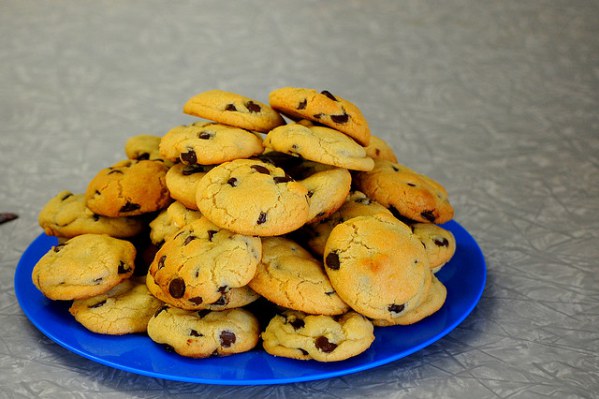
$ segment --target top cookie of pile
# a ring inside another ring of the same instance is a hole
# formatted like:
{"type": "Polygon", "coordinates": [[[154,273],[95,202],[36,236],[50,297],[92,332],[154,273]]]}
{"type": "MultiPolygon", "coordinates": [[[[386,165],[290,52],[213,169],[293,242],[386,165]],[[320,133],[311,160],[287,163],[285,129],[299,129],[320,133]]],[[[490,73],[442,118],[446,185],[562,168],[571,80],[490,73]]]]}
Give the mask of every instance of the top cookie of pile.
{"type": "Polygon", "coordinates": [[[200,93],[190,98],[184,105],[183,109],[184,113],[213,121],[232,126],[259,132],[267,132],[272,129],[285,123],[281,115],[268,105],[241,95],[221,90],[216,89],[200,93]]]}
{"type": "Polygon", "coordinates": [[[272,91],[269,95],[269,102],[272,108],[295,120],[306,119],[335,129],[351,137],[360,144],[365,146],[369,144],[371,133],[367,121],[358,107],[349,101],[326,90],[319,92],[315,89],[305,88],[284,87],[272,91]]]}

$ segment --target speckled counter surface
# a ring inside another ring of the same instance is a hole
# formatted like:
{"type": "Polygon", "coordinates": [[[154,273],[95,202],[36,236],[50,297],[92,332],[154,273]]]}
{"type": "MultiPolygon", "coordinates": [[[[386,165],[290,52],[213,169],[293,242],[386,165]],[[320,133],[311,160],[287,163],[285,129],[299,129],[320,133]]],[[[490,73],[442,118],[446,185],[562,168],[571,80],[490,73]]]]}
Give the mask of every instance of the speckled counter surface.
{"type": "Polygon", "coordinates": [[[599,391],[599,42],[599,3],[591,1],[517,1],[485,2],[458,0],[445,2],[397,1],[177,1],[64,1],[42,2],[0,1],[0,212],[15,212],[19,219],[0,225],[0,398],[147,398],[186,397],[353,398],[593,398],[599,391]],[[314,87],[335,92],[360,106],[373,131],[392,144],[401,162],[440,181],[447,188],[459,222],[477,239],[487,261],[488,279],[482,299],[471,315],[446,337],[416,353],[386,365],[352,375],[311,382],[273,386],[235,387],[177,382],[146,377],[103,366],[72,353],[46,338],[25,317],[16,299],[13,280],[16,264],[31,241],[41,233],[36,215],[47,200],[62,189],[81,192],[99,169],[124,157],[122,146],[129,136],[140,133],[163,134],[171,127],[191,120],[180,111],[184,100],[198,92],[214,88],[235,91],[265,102],[269,91],[282,86],[314,87]]]}

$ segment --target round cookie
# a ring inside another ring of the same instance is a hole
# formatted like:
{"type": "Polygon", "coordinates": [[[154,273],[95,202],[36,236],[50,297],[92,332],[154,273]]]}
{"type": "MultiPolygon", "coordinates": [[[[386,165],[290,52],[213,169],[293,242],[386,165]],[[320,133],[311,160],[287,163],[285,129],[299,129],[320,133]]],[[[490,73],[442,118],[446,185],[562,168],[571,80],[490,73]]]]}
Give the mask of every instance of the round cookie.
{"type": "Polygon", "coordinates": [[[148,272],[153,278],[155,283],[163,293],[162,300],[174,306],[184,302],[194,305],[205,303],[211,304],[218,301],[222,295],[232,288],[245,286],[254,277],[257,265],[261,259],[262,247],[260,238],[242,235],[218,227],[203,217],[186,225],[173,237],[165,241],[156,254],[148,272]]]}
{"type": "Polygon", "coordinates": [[[367,155],[373,159],[380,159],[387,160],[391,162],[398,162],[397,158],[391,146],[381,138],[377,136],[371,135],[369,144],[365,147],[367,155]]]}
{"type": "Polygon", "coordinates": [[[366,351],[374,341],[374,328],[370,320],[352,310],[340,316],[310,315],[301,312],[288,310],[273,317],[262,334],[263,347],[266,352],[272,355],[301,360],[307,360],[311,359],[321,362],[332,362],[345,360],[358,355],[366,351]]]}
{"type": "Polygon", "coordinates": [[[396,325],[407,325],[416,323],[433,314],[438,311],[442,307],[446,300],[447,294],[447,288],[434,276],[432,276],[431,284],[420,304],[405,313],[393,318],[392,320],[372,320],[373,324],[376,326],[382,327],[396,325]]]}
{"type": "Polygon", "coordinates": [[[213,165],[240,158],[248,158],[263,152],[262,138],[255,133],[239,128],[212,122],[196,122],[190,125],[174,127],[162,137],[160,144],[160,154],[166,159],[173,162],[180,162],[190,165],[198,164],[203,165],[213,165]]]}
{"type": "Polygon", "coordinates": [[[245,286],[223,290],[219,299],[212,303],[194,303],[181,298],[177,299],[165,294],[155,282],[151,274],[148,273],[146,277],[146,285],[150,293],[163,302],[167,302],[171,305],[178,308],[188,310],[224,310],[242,307],[251,304],[260,298],[260,295],[258,294],[248,286],[245,286]]]}
{"type": "Polygon", "coordinates": [[[172,198],[180,202],[186,207],[193,210],[197,210],[196,197],[196,186],[199,181],[211,168],[210,166],[198,165],[187,165],[179,162],[170,168],[166,175],[166,184],[172,198]]]}
{"type": "Polygon", "coordinates": [[[421,294],[426,288],[426,282],[431,274],[427,257],[423,245],[413,234],[408,226],[389,215],[379,214],[372,216],[359,216],[348,220],[335,226],[331,232],[325,246],[324,256],[325,270],[338,294],[354,310],[369,318],[390,320],[418,304],[421,294]]]}
{"type": "Polygon", "coordinates": [[[430,223],[415,223],[410,226],[415,236],[420,239],[424,246],[429,259],[430,266],[433,273],[437,273],[454,255],[456,248],[456,243],[455,238],[451,232],[438,225],[430,223]]]}
{"type": "Polygon", "coordinates": [[[326,218],[340,208],[345,201],[350,191],[351,185],[351,174],[347,169],[339,168],[332,168],[320,171],[298,181],[308,189],[309,202],[310,206],[308,220],[306,223],[314,223],[326,218]]]}
{"type": "Polygon", "coordinates": [[[121,335],[133,333],[146,333],[148,321],[163,304],[160,300],[155,297],[148,291],[144,279],[136,278],[125,280],[107,292],[87,299],[79,299],[74,301],[68,310],[77,321],[89,330],[96,333],[112,335],[121,335]]]}
{"type": "Polygon", "coordinates": [[[137,161],[133,160],[124,160],[102,170],[89,182],[85,194],[87,207],[96,214],[112,217],[135,216],[160,210],[168,206],[171,200],[166,184],[165,179],[168,168],[163,162],[146,160],[137,161]]]}
{"type": "Polygon", "coordinates": [[[140,218],[128,217],[108,217],[96,214],[89,209],[86,205],[85,194],[75,194],[68,191],[62,191],[47,202],[41,210],[38,216],[38,223],[44,230],[47,235],[69,238],[88,233],[95,234],[105,234],[119,238],[132,237],[138,234],[144,229],[145,225],[144,221],[140,218]]]}
{"type": "Polygon", "coordinates": [[[105,235],[93,234],[84,234],[75,237],[60,245],[52,247],[35,265],[32,272],[32,282],[47,298],[54,300],[70,300],[87,298],[104,293],[132,275],[135,267],[136,248],[130,242],[105,235]]]}
{"type": "Polygon", "coordinates": [[[163,210],[149,223],[150,231],[150,239],[153,244],[160,246],[166,240],[174,235],[183,227],[189,223],[202,217],[202,215],[199,211],[193,210],[188,208],[178,201],[174,201],[167,208],[163,210]]]}
{"type": "Polygon", "coordinates": [[[441,224],[451,220],[454,214],[454,210],[448,199],[448,194],[444,187],[430,177],[420,174],[403,165],[384,160],[375,160],[375,165],[372,171],[356,173],[354,183],[358,189],[373,199],[397,213],[397,217],[419,222],[441,224]]]}
{"type": "Polygon", "coordinates": [[[295,120],[302,119],[307,119],[327,126],[344,133],[362,145],[368,145],[371,133],[367,122],[359,108],[352,103],[326,90],[319,92],[315,89],[305,88],[284,87],[272,91],[269,95],[269,104],[276,110],[295,120]]]}
{"type": "Polygon", "coordinates": [[[281,169],[258,160],[238,159],[218,166],[209,171],[197,185],[197,204],[200,211],[215,224],[221,227],[241,234],[261,236],[272,236],[286,234],[302,226],[308,218],[309,213],[308,190],[300,183],[293,180],[281,169]]]}
{"type": "Polygon", "coordinates": [[[258,343],[260,331],[258,320],[253,314],[243,309],[235,309],[220,311],[190,311],[167,306],[164,306],[149,320],[147,331],[149,336],[154,342],[164,345],[169,349],[174,351],[180,355],[193,358],[204,358],[212,356],[225,356],[248,351],[254,348],[258,343]]]}
{"type": "Polygon", "coordinates": [[[337,315],[344,313],[349,310],[348,306],[339,298],[332,286],[323,268],[322,262],[317,260],[307,251],[292,240],[282,237],[267,237],[262,239],[262,259],[257,268],[254,278],[249,282],[249,286],[260,295],[279,306],[312,314],[337,315]]]}
{"type": "Polygon", "coordinates": [[[322,256],[328,238],[333,228],[338,224],[357,216],[365,216],[374,215],[382,213],[392,215],[390,211],[379,203],[370,199],[364,194],[358,191],[353,191],[347,196],[345,201],[339,209],[327,218],[316,223],[308,224],[301,229],[307,237],[306,245],[315,253],[322,256]]]}
{"type": "Polygon", "coordinates": [[[275,128],[268,133],[263,143],[265,147],[277,151],[290,154],[320,163],[353,170],[368,171],[374,167],[374,161],[367,156],[365,148],[347,136],[329,127],[314,125],[304,120],[299,123],[293,123],[275,128]]]}
{"type": "Polygon", "coordinates": [[[267,132],[275,127],[285,124],[285,122],[281,115],[268,105],[236,93],[216,89],[200,93],[190,98],[184,105],[183,109],[184,113],[228,125],[250,130],[261,132],[267,132]]]}

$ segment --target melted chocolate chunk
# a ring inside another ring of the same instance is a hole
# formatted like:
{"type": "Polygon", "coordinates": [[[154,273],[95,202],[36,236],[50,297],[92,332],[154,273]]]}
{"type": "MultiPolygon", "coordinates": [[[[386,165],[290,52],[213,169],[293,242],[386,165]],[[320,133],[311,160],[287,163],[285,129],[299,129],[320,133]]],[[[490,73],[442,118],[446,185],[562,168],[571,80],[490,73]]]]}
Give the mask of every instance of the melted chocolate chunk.
{"type": "Polygon", "coordinates": [[[349,115],[347,114],[344,114],[340,115],[331,115],[331,120],[336,123],[338,124],[342,124],[347,123],[349,119],[349,115]]]}
{"type": "Polygon", "coordinates": [[[337,346],[337,344],[331,342],[324,336],[318,336],[320,337],[316,338],[315,343],[316,348],[323,352],[328,353],[329,353],[335,350],[337,346]]]}
{"type": "Polygon", "coordinates": [[[305,356],[309,355],[309,352],[301,348],[296,348],[305,356]]]}
{"type": "Polygon", "coordinates": [[[392,168],[395,172],[399,172],[400,170],[397,166],[393,165],[392,164],[392,168]]]}
{"type": "Polygon", "coordinates": [[[405,305],[403,304],[392,304],[388,306],[388,311],[394,313],[399,313],[403,311],[405,307],[405,305]]]}
{"type": "Polygon", "coordinates": [[[325,96],[334,101],[339,101],[333,96],[334,95],[329,92],[330,91],[325,90],[320,93],[324,95],[325,95],[325,96]]]}
{"type": "Polygon", "coordinates": [[[256,222],[259,225],[265,223],[267,220],[267,214],[264,212],[260,212],[260,214],[256,222]]]}
{"type": "Polygon", "coordinates": [[[223,348],[227,348],[234,344],[236,341],[236,336],[233,332],[225,330],[226,331],[222,331],[219,338],[220,338],[220,343],[223,348]]]}
{"type": "Polygon", "coordinates": [[[313,116],[315,119],[319,119],[323,117],[325,115],[321,113],[318,114],[314,114],[313,116]]]}
{"type": "Polygon", "coordinates": [[[236,187],[237,185],[237,179],[233,177],[231,178],[226,182],[233,187],[236,187]]]}
{"type": "Polygon", "coordinates": [[[194,150],[188,148],[188,151],[185,153],[181,153],[180,157],[183,162],[190,164],[196,164],[197,162],[197,156],[194,150]]]}
{"type": "Polygon", "coordinates": [[[440,237],[442,238],[437,238],[433,239],[434,244],[439,247],[445,247],[449,246],[449,241],[444,237],[440,237]]]}
{"type": "Polygon", "coordinates": [[[230,103],[225,106],[225,111],[237,111],[237,109],[234,104],[230,103]]]}
{"type": "Polygon", "coordinates": [[[196,297],[191,298],[187,299],[190,300],[188,301],[196,305],[199,305],[203,303],[203,298],[198,296],[196,297]]]}
{"type": "Polygon", "coordinates": [[[405,184],[409,185],[408,186],[412,187],[416,187],[416,184],[409,182],[405,184]]]}
{"type": "Polygon", "coordinates": [[[186,288],[184,280],[180,278],[174,278],[169,284],[169,294],[174,298],[179,298],[183,297],[186,288]]]}
{"type": "Polygon", "coordinates": [[[70,197],[71,197],[75,194],[68,192],[70,193],[65,194],[61,199],[61,201],[63,201],[70,197]]]}
{"type": "Polygon", "coordinates": [[[250,167],[260,173],[270,175],[270,171],[266,167],[259,165],[253,165],[250,167]]]}
{"type": "Polygon", "coordinates": [[[334,270],[339,270],[340,266],[340,262],[339,258],[338,253],[335,249],[327,255],[325,259],[325,264],[329,269],[334,270]]]}
{"type": "Polygon", "coordinates": [[[189,336],[196,337],[200,337],[204,336],[204,335],[198,332],[194,329],[191,329],[189,333],[189,336]]]}
{"type": "Polygon", "coordinates": [[[185,240],[183,245],[185,246],[189,244],[192,241],[196,239],[197,239],[197,237],[193,235],[189,235],[185,240]]]}
{"type": "Polygon", "coordinates": [[[432,223],[434,223],[434,222],[436,218],[433,210],[426,210],[420,213],[420,215],[425,219],[432,223]]]}
{"type": "Polygon", "coordinates": [[[305,324],[304,320],[297,318],[295,319],[290,321],[289,324],[295,329],[293,330],[297,330],[304,327],[305,325],[305,324]]]}
{"type": "Polygon", "coordinates": [[[118,266],[118,274],[125,274],[131,271],[130,267],[123,262],[121,261],[118,266]]]}
{"type": "Polygon", "coordinates": [[[142,205],[134,203],[127,201],[126,204],[121,207],[119,211],[124,213],[127,212],[132,212],[140,209],[142,205]]]}
{"type": "Polygon", "coordinates": [[[207,131],[203,131],[198,134],[198,138],[205,140],[207,140],[213,137],[214,134],[211,132],[207,131]]]}
{"type": "Polygon", "coordinates": [[[291,182],[294,180],[289,176],[276,176],[274,177],[273,178],[274,182],[278,184],[279,183],[284,183],[291,182]]]}
{"type": "Polygon", "coordinates": [[[105,300],[103,300],[95,304],[94,304],[87,307],[91,309],[94,308],[98,308],[102,306],[108,301],[105,300]]]}
{"type": "Polygon", "coordinates": [[[261,111],[261,107],[257,104],[252,101],[248,101],[245,105],[246,105],[246,107],[250,113],[258,113],[261,111]]]}
{"type": "Polygon", "coordinates": [[[165,265],[166,255],[164,255],[160,257],[157,264],[157,268],[158,270],[162,269],[165,265]]]}
{"type": "Polygon", "coordinates": [[[307,99],[305,99],[299,103],[297,107],[298,110],[302,110],[306,108],[307,104],[307,99]]]}
{"type": "Polygon", "coordinates": [[[208,240],[211,241],[213,240],[214,235],[218,233],[218,231],[216,230],[209,230],[207,231],[208,235],[208,240]]]}

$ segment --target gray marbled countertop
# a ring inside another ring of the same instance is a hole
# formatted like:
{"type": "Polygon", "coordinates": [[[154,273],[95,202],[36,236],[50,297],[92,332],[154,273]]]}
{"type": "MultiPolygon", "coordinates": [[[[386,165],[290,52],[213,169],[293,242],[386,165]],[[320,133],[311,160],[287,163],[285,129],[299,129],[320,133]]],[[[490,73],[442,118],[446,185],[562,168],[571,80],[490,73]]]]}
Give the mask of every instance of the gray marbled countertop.
{"type": "Polygon", "coordinates": [[[431,398],[592,398],[599,392],[599,116],[599,3],[591,1],[357,1],[126,1],[60,1],[48,2],[0,0],[0,212],[16,212],[20,218],[0,226],[0,398],[234,397],[431,398]],[[459,222],[477,239],[487,261],[488,279],[482,299],[471,315],[449,335],[420,351],[392,363],[352,375],[318,381],[276,386],[234,387],[177,382],[146,377],[100,365],[63,349],[39,332],[24,315],[15,296],[13,279],[17,262],[31,241],[42,232],[37,223],[38,210],[60,190],[83,191],[89,179],[100,169],[122,158],[125,139],[140,132],[161,135],[174,126],[191,120],[180,111],[184,101],[197,92],[219,87],[265,101],[270,90],[284,85],[332,90],[360,106],[373,132],[392,144],[401,162],[440,181],[447,188],[459,222]]]}

